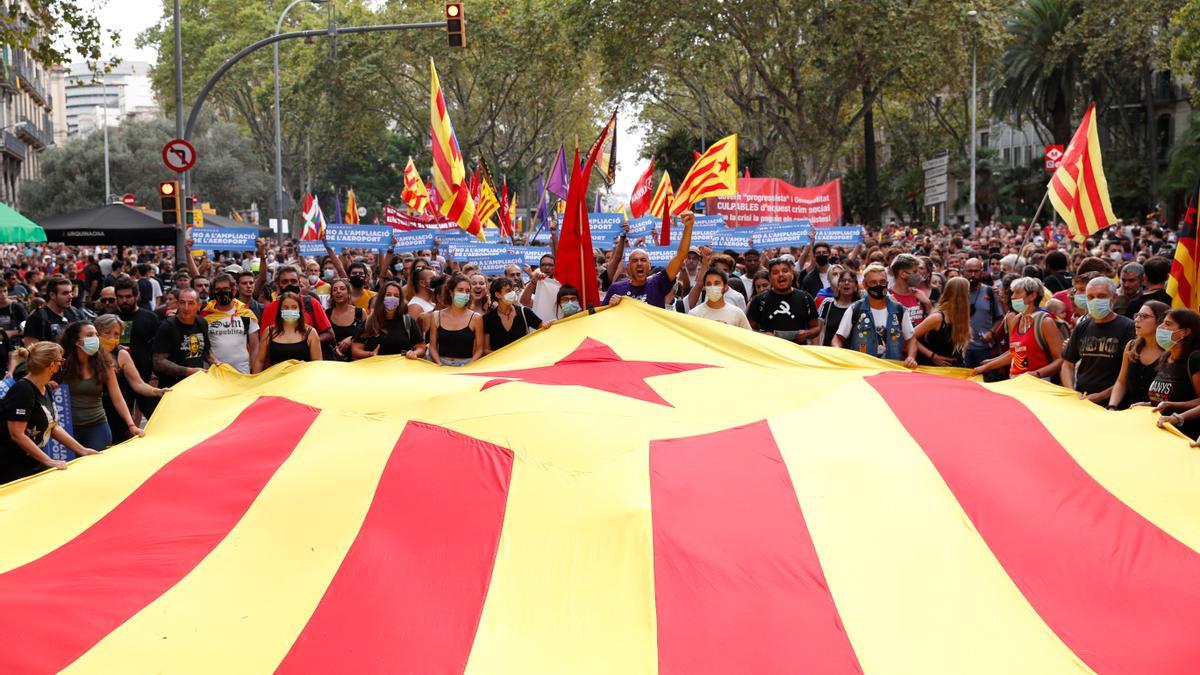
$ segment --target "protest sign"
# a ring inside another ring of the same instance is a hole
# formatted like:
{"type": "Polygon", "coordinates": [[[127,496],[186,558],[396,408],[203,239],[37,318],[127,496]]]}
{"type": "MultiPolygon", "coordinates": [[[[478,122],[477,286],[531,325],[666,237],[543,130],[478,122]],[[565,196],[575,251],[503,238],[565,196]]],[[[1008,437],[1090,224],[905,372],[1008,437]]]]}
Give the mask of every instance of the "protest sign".
{"type": "Polygon", "coordinates": [[[496,276],[504,274],[506,268],[512,265],[523,267],[523,256],[520,254],[510,254],[503,255],[488,256],[473,260],[479,267],[481,273],[487,275],[496,276]]]}
{"type": "Polygon", "coordinates": [[[337,251],[344,248],[361,249],[370,249],[378,251],[387,250],[391,245],[393,230],[390,226],[374,225],[331,225],[326,227],[326,242],[337,251]]]}
{"type": "Polygon", "coordinates": [[[622,231],[622,224],[624,220],[623,214],[603,213],[588,214],[589,226],[593,244],[605,249],[609,248],[622,231]]]}
{"type": "Polygon", "coordinates": [[[190,231],[193,250],[214,251],[255,251],[258,231],[253,228],[194,227],[190,231]]]}
{"type": "Polygon", "coordinates": [[[644,246],[646,247],[627,248],[625,252],[625,258],[627,263],[630,253],[634,250],[645,250],[649,257],[651,265],[657,267],[661,267],[667,265],[674,257],[677,252],[677,247],[671,246],[644,246]]]}
{"type": "Polygon", "coordinates": [[[770,221],[808,220],[818,227],[837,225],[842,216],[842,201],[840,179],[812,188],[804,188],[793,186],[780,179],[768,178],[739,178],[738,183],[738,193],[732,196],[715,198],[716,205],[715,212],[726,217],[728,226],[735,227],[751,226],[770,221]]]}
{"type": "Polygon", "coordinates": [[[813,235],[815,242],[827,243],[831,246],[855,246],[862,242],[862,230],[861,226],[836,226],[834,227],[826,227],[815,229],[813,235]]]}
{"type": "Polygon", "coordinates": [[[394,234],[394,250],[397,252],[413,252],[432,248],[434,239],[438,231],[427,229],[417,229],[406,231],[396,231],[394,234]]]}

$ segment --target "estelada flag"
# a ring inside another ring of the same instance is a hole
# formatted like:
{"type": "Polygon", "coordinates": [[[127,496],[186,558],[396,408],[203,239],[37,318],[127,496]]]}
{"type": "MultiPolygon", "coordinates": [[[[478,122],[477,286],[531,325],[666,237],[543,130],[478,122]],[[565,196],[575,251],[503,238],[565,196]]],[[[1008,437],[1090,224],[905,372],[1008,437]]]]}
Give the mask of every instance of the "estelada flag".
{"type": "Polygon", "coordinates": [[[401,200],[411,209],[419,214],[426,214],[429,207],[429,196],[425,185],[416,169],[412,158],[410,157],[404,171],[404,187],[401,193],[401,200]]]}
{"type": "Polygon", "coordinates": [[[661,218],[660,237],[660,245],[665,246],[670,244],[671,211],[670,207],[674,199],[674,194],[669,173],[664,171],[650,204],[649,211],[651,215],[661,218]]]}
{"type": "Polygon", "coordinates": [[[715,143],[705,152],[697,157],[696,161],[677,188],[671,211],[672,215],[678,215],[702,199],[710,197],[730,196],[737,193],[737,168],[738,162],[737,135],[733,134],[715,143]]]}
{"type": "Polygon", "coordinates": [[[1166,288],[1172,299],[1172,307],[1196,310],[1200,307],[1200,246],[1197,235],[1197,210],[1200,205],[1200,182],[1198,182],[1190,197],[1185,217],[1184,225],[1178,235],[1173,261],[1166,288]]]}
{"type": "Polygon", "coordinates": [[[477,211],[479,220],[485,227],[495,227],[492,218],[501,208],[490,170],[484,159],[480,156],[476,171],[478,187],[477,211]]]}
{"type": "Polygon", "coordinates": [[[1117,219],[1112,210],[1103,166],[1095,116],[1095,105],[1091,104],[1084,115],[1080,125],[1063,155],[1060,166],[1054,173],[1048,186],[1050,200],[1058,214],[1066,223],[1072,237],[1081,240],[1115,223],[1117,219]]]}
{"type": "Polygon", "coordinates": [[[606,124],[589,152],[589,156],[595,155],[596,159],[595,166],[606,185],[611,187],[614,182],[616,173],[617,111],[615,108],[610,119],[606,124]]]}
{"type": "Polygon", "coordinates": [[[637,181],[632,191],[629,204],[631,213],[634,218],[640,218],[649,210],[653,195],[653,185],[654,162],[652,159],[647,169],[637,181]]]}
{"type": "Polygon", "coordinates": [[[433,165],[433,184],[438,196],[436,203],[442,215],[458,224],[460,228],[482,240],[484,236],[473,199],[466,184],[466,174],[461,151],[452,126],[436,69],[431,58],[431,133],[433,165]]]}
{"type": "Polygon", "coordinates": [[[812,348],[628,300],[615,307],[573,316],[459,369],[396,357],[345,363],[285,363],[248,378],[223,365],[185,379],[163,398],[143,437],[0,488],[0,672],[498,673],[1131,673],[1193,675],[1200,660],[1200,474],[1187,438],[1155,427],[1148,411],[1113,413],[1032,377],[987,384],[900,367],[853,351],[812,348]],[[715,397],[733,384],[750,384],[739,396],[715,397]]]}

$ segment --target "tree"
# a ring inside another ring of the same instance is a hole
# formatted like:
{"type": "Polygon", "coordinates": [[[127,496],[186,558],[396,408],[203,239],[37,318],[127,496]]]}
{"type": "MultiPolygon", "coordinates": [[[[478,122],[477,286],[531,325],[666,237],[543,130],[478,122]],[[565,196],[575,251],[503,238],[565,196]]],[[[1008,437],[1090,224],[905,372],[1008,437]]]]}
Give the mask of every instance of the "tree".
{"type": "MultiPolygon", "coordinates": [[[[42,176],[23,187],[22,199],[25,209],[34,220],[76,210],[104,205],[103,133],[94,133],[84,138],[74,138],[46,150],[41,157],[42,176]]],[[[198,156],[204,158],[192,174],[196,194],[223,213],[236,208],[244,208],[254,201],[262,201],[269,193],[271,182],[269,176],[255,165],[245,140],[234,125],[220,122],[211,124],[203,122],[195,140],[198,156]]],[[[133,193],[139,203],[158,210],[157,183],[176,176],[162,166],[161,147],[174,136],[173,124],[162,119],[150,121],[129,121],[109,131],[111,185],[115,194],[133,193]]]]}
{"type": "Polygon", "coordinates": [[[1001,117],[1032,118],[1051,131],[1054,143],[1066,145],[1074,132],[1071,120],[1082,79],[1084,46],[1070,39],[1071,31],[1082,10],[1078,0],[1030,0],[1016,8],[1007,26],[1009,41],[1002,57],[1002,71],[993,99],[994,112],[1001,117]]]}
{"type": "Polygon", "coordinates": [[[120,43],[117,31],[103,31],[95,12],[95,3],[86,4],[77,0],[35,0],[30,2],[5,2],[0,9],[0,44],[13,48],[28,50],[34,59],[47,67],[67,62],[73,53],[81,60],[96,63],[101,60],[101,43],[105,35],[114,46],[120,43]],[[64,44],[72,45],[71,49],[64,48],[64,44]]]}

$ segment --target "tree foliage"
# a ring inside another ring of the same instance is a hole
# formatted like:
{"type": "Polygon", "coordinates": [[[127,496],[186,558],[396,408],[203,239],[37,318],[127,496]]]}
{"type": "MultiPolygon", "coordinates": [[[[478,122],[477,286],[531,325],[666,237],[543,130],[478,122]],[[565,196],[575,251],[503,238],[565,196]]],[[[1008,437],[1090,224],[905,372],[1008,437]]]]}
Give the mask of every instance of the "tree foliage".
{"type": "MultiPolygon", "coordinates": [[[[22,194],[24,210],[35,219],[104,204],[104,142],[102,133],[94,133],[84,138],[74,138],[46,150],[41,158],[42,176],[26,185],[22,194]]],[[[202,122],[195,141],[198,156],[204,158],[192,173],[196,194],[223,213],[246,206],[255,201],[262,203],[269,192],[271,183],[268,175],[257,167],[236,125],[223,122],[210,124],[202,122]]],[[[114,196],[132,192],[140,203],[157,210],[157,183],[176,176],[162,166],[161,147],[174,136],[173,124],[164,119],[149,121],[129,121],[109,131],[110,161],[110,178],[114,196]]]]}
{"type": "Polygon", "coordinates": [[[119,34],[115,31],[104,31],[99,23],[95,3],[85,3],[78,0],[28,0],[24,2],[5,2],[0,8],[0,44],[29,51],[33,58],[47,67],[69,61],[72,57],[98,64],[102,59],[101,46],[105,37],[114,45],[119,44],[119,34]]]}

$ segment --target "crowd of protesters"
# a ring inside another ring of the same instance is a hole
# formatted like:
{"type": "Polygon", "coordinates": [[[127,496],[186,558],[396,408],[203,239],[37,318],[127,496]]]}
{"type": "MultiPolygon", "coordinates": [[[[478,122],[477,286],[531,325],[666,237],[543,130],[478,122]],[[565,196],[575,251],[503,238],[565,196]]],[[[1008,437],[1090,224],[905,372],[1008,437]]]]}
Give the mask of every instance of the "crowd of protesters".
{"type": "MultiPolygon", "coordinates": [[[[491,279],[470,260],[454,260],[449,247],[411,252],[352,251],[305,259],[295,241],[279,245],[260,240],[257,252],[213,256],[188,250],[184,265],[176,265],[172,248],[125,247],[101,250],[60,245],[10,246],[0,251],[0,363],[7,364],[8,387],[2,408],[8,432],[0,432],[0,483],[63,464],[45,453],[51,437],[78,454],[90,454],[137,435],[163,393],[190,375],[221,364],[250,375],[287,361],[359,360],[394,354],[458,368],[585,308],[578,289],[555,280],[554,245],[535,267],[511,267],[491,279]],[[60,385],[69,388],[73,434],[67,434],[54,416],[49,390],[60,385]]],[[[800,344],[844,348],[905,364],[968,368],[990,381],[1028,374],[1074,389],[1080,397],[1114,410],[1149,404],[1162,414],[1157,423],[1173,425],[1194,439],[1200,432],[1200,313],[1172,308],[1166,290],[1176,230],[1160,223],[1117,225],[1084,242],[1070,241],[1062,227],[989,224],[976,230],[891,224],[865,229],[862,244],[835,247],[820,241],[802,248],[726,250],[691,245],[693,217],[687,212],[675,257],[656,269],[641,244],[624,234],[594,251],[603,305],[629,298],[800,344]]]]}

